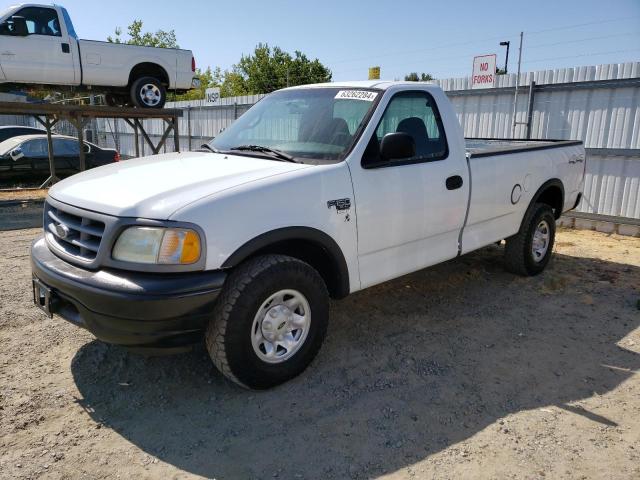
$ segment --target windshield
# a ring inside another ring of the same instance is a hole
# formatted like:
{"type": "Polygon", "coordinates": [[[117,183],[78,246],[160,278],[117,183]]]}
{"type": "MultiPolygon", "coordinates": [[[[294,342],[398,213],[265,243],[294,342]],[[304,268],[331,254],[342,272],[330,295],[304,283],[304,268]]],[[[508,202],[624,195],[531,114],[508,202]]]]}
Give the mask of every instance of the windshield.
{"type": "MultiPolygon", "coordinates": [[[[303,88],[275,92],[264,98],[233,123],[230,127],[209,143],[209,146],[218,151],[236,150],[240,147],[255,146],[266,147],[286,154],[303,163],[333,162],[343,160],[354,142],[368,113],[379,95],[379,91],[330,88],[303,88]]],[[[248,152],[245,148],[233,153],[257,155],[266,153],[248,152]]]]}

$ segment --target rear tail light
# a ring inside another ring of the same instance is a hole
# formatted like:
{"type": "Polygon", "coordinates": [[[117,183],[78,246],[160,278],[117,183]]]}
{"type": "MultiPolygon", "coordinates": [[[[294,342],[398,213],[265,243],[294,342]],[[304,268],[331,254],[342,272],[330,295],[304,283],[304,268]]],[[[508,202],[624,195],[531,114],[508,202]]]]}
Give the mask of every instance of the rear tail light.
{"type": "Polygon", "coordinates": [[[192,70],[192,72],[195,72],[196,68],[196,64],[195,57],[192,56],[191,66],[192,70]]]}
{"type": "Polygon", "coordinates": [[[116,152],[113,159],[114,162],[117,162],[121,161],[121,157],[119,153],[119,152],[116,151],[116,152]]]}

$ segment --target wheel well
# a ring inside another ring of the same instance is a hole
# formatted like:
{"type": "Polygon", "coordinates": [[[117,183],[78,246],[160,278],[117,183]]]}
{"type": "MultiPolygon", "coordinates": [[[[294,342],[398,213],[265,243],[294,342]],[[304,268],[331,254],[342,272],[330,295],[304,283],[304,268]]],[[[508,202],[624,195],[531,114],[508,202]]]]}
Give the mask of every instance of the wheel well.
{"type": "Polygon", "coordinates": [[[287,228],[265,234],[245,244],[227,259],[221,268],[231,268],[248,259],[259,255],[270,254],[279,254],[291,256],[307,263],[319,272],[325,283],[331,297],[338,299],[346,297],[350,292],[348,270],[343,254],[333,239],[325,234],[314,229],[296,229],[294,226],[292,230],[287,228]],[[288,237],[291,230],[295,231],[299,235],[288,237]]]}
{"type": "Polygon", "coordinates": [[[129,86],[137,79],[143,76],[149,76],[157,78],[164,84],[167,86],[169,85],[169,77],[166,71],[160,66],[154,63],[146,62],[148,63],[141,63],[133,67],[130,73],[129,78],[129,86]]]}
{"type": "Polygon", "coordinates": [[[549,205],[554,211],[555,218],[557,219],[561,216],[564,203],[564,193],[561,186],[554,183],[541,190],[535,199],[536,203],[543,203],[549,205]]]}

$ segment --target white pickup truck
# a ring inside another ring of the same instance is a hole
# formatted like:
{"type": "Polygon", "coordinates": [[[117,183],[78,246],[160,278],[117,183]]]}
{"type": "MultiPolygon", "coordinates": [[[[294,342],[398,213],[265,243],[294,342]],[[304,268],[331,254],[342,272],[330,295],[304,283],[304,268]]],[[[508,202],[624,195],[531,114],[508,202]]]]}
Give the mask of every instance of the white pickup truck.
{"type": "Polygon", "coordinates": [[[106,93],[107,103],[111,105],[131,105],[148,108],[161,108],[165,103],[167,90],[183,92],[195,86],[199,80],[194,79],[195,61],[191,51],[186,50],[145,47],[78,39],[69,15],[66,9],[57,5],[19,4],[0,11],[0,84],[44,85],[87,88],[106,93]]]}
{"type": "Polygon", "coordinates": [[[50,191],[45,204],[43,237],[32,245],[34,302],[50,315],[55,314],[89,330],[104,341],[136,348],[175,348],[205,340],[213,362],[230,379],[248,388],[268,388],[298,375],[317,354],[328,326],[329,298],[337,298],[506,239],[505,267],[521,275],[536,275],[546,267],[553,250],[556,218],[580,202],[586,154],[580,141],[465,140],[452,106],[439,86],[375,81],[313,85],[284,89],[266,96],[201,151],[166,154],[100,167],[59,182],[50,191]]]}

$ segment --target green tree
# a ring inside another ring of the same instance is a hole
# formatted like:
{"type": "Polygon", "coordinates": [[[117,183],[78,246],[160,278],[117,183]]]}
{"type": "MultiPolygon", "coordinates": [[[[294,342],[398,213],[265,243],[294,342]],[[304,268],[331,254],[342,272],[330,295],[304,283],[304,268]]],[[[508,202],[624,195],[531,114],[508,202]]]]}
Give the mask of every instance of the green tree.
{"type": "Polygon", "coordinates": [[[404,78],[405,81],[423,81],[423,82],[427,81],[431,81],[435,79],[431,74],[427,73],[423,73],[419,74],[416,72],[412,72],[407,75],[404,78]]]}
{"type": "Polygon", "coordinates": [[[216,87],[222,87],[224,80],[224,75],[219,66],[212,70],[210,66],[204,71],[198,68],[197,68],[194,76],[200,79],[200,87],[195,89],[190,90],[182,94],[177,95],[169,94],[169,101],[178,100],[194,100],[203,99],[205,96],[205,92],[207,88],[216,87]]]}
{"type": "Polygon", "coordinates": [[[240,96],[249,94],[249,91],[246,79],[240,72],[236,66],[232,69],[233,70],[224,72],[224,80],[221,87],[221,97],[240,96]]]}
{"type": "Polygon", "coordinates": [[[174,30],[167,31],[160,29],[154,33],[142,31],[143,25],[142,20],[135,20],[126,28],[129,38],[124,41],[122,37],[122,30],[119,26],[115,28],[114,37],[108,36],[107,41],[113,43],[122,43],[132,45],[149,46],[163,48],[179,48],[177,41],[176,35],[174,30]]]}
{"type": "Polygon", "coordinates": [[[327,82],[331,80],[332,76],[331,71],[317,59],[311,60],[303,53],[295,50],[294,56],[278,47],[271,48],[268,44],[258,44],[252,54],[242,56],[239,62],[233,68],[231,72],[225,72],[225,90],[230,92],[234,95],[266,93],[285,87],[312,83],[327,82]]]}

